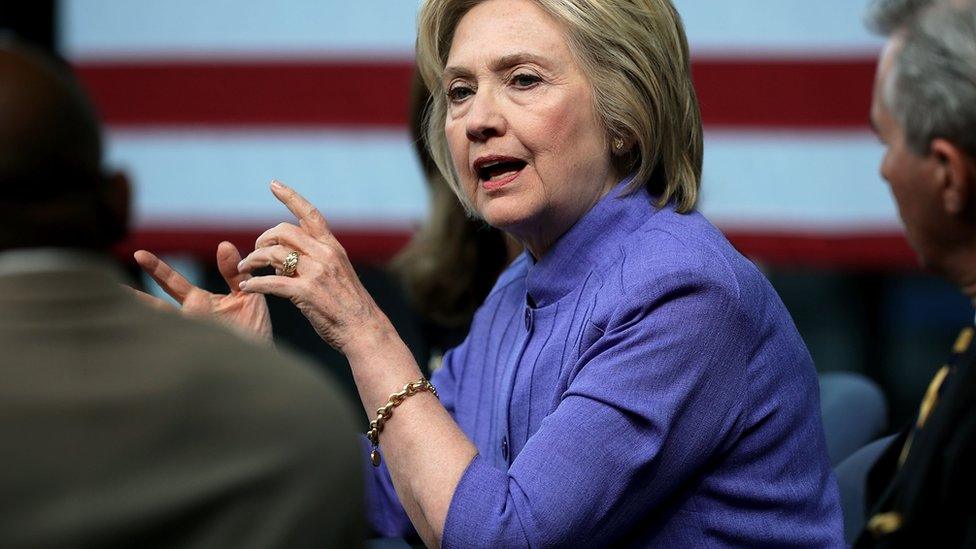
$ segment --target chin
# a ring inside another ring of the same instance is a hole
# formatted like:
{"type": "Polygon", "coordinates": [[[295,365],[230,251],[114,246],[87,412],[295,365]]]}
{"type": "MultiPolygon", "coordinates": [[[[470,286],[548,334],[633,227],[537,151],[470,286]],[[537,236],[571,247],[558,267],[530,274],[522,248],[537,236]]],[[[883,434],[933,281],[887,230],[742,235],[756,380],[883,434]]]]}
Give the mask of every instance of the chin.
{"type": "Polygon", "coordinates": [[[943,274],[941,263],[937,257],[926,247],[918,244],[915,239],[908,237],[907,240],[910,249],[914,252],[917,263],[922,270],[934,274],[939,275],[943,274]]]}
{"type": "Polygon", "coordinates": [[[498,212],[490,208],[480,213],[482,220],[489,225],[497,229],[508,232],[520,225],[521,219],[520,217],[509,212],[498,212]]]}
{"type": "Polygon", "coordinates": [[[512,197],[500,197],[492,198],[480,197],[482,202],[476,205],[479,216],[488,224],[495,228],[507,231],[523,224],[529,217],[525,211],[524,205],[512,197]]]}

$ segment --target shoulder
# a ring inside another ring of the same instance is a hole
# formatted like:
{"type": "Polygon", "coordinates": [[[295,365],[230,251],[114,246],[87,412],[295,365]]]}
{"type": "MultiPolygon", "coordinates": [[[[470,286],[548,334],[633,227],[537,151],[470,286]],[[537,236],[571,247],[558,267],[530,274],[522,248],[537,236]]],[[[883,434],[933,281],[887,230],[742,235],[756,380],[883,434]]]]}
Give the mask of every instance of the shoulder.
{"type": "Polygon", "coordinates": [[[708,288],[726,295],[731,299],[739,299],[741,270],[732,256],[737,255],[721,234],[698,214],[678,214],[669,208],[663,208],[620,243],[617,252],[599,269],[608,275],[605,281],[625,301],[651,298],[683,288],[708,288]]]}
{"type": "Polygon", "coordinates": [[[722,322],[750,323],[765,315],[771,305],[777,310],[782,309],[772,287],[755,265],[736,251],[722,233],[697,212],[681,214],[666,206],[659,209],[617,245],[618,249],[594,269],[601,273],[602,283],[595,312],[601,312],[605,322],[612,321],[610,317],[648,315],[667,303],[678,299],[690,307],[709,313],[708,317],[722,322]]]}
{"type": "Polygon", "coordinates": [[[171,313],[147,310],[144,316],[146,328],[130,339],[134,352],[144,349],[145,354],[154,353],[153,364],[145,365],[151,369],[167,369],[178,379],[183,390],[192,395],[219,395],[204,409],[217,416],[232,409],[238,418],[246,416],[261,424],[288,423],[289,419],[307,417],[290,428],[299,428],[302,423],[327,421],[340,427],[353,425],[351,405],[336,383],[323,369],[289,350],[251,342],[209,321],[190,319],[171,313]]]}
{"type": "Polygon", "coordinates": [[[303,520],[314,516],[327,517],[314,525],[288,533],[289,539],[302,536],[343,536],[356,531],[361,503],[361,450],[357,436],[357,418],[351,401],[322,368],[287,350],[254,344],[209,322],[152,311],[149,323],[157,328],[157,336],[169,342],[169,350],[157,347],[156,353],[165,360],[154,359],[149,366],[157,379],[170,375],[163,383],[153,381],[153,401],[145,403],[147,416],[157,418],[163,434],[168,431],[181,434],[162,457],[174,461],[186,458],[196,472],[223,468],[235,471],[242,490],[261,484],[266,501],[279,508],[259,510],[275,520],[303,520]],[[330,493],[344,493],[345,501],[340,510],[330,493]],[[301,502],[302,509],[289,508],[289,502],[301,502]]]}

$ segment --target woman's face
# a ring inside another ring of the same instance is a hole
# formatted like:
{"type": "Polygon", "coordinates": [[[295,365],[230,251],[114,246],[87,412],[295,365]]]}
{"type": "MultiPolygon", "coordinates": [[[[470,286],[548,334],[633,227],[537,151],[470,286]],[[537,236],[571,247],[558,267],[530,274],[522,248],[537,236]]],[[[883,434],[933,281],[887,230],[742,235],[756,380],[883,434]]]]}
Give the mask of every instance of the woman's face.
{"type": "Polygon", "coordinates": [[[538,258],[619,180],[613,169],[605,131],[595,111],[591,87],[570,49],[560,25],[531,0],[488,0],[475,6],[463,16],[456,28],[442,82],[448,103],[445,129],[454,164],[463,190],[479,214],[490,224],[517,236],[538,258]]]}

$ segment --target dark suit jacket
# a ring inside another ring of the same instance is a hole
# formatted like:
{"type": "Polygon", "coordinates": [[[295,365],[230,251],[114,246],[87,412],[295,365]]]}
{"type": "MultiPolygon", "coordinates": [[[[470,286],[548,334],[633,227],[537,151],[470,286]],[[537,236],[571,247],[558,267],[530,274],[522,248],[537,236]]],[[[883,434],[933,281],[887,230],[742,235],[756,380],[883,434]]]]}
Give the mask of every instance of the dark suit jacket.
{"type": "Polygon", "coordinates": [[[307,364],[272,349],[255,346],[211,324],[148,308],[119,286],[120,278],[103,265],[94,264],[67,271],[0,275],[0,547],[177,547],[290,548],[359,546],[362,541],[362,472],[351,409],[332,384],[307,364]]]}
{"type": "Polygon", "coordinates": [[[856,542],[855,547],[915,548],[976,547],[976,345],[972,345],[972,336],[964,333],[947,366],[948,373],[938,392],[934,390],[934,406],[921,427],[913,426],[894,440],[869,473],[867,491],[868,526],[856,542]],[[904,463],[899,466],[899,458],[909,438],[910,442],[904,463]]]}

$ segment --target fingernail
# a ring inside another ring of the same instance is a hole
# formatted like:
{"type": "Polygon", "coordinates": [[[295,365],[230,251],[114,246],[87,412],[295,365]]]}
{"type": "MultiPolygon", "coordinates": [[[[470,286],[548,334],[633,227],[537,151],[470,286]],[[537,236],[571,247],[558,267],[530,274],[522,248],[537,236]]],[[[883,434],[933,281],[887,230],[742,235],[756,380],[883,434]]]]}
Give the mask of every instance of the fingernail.
{"type": "Polygon", "coordinates": [[[271,185],[274,188],[280,189],[284,187],[283,186],[280,182],[276,180],[272,180],[271,185]]]}
{"type": "Polygon", "coordinates": [[[242,259],[237,265],[237,266],[238,271],[242,271],[241,270],[245,264],[245,263],[242,259]]]}
{"type": "Polygon", "coordinates": [[[241,281],[239,285],[239,289],[243,291],[244,290],[246,290],[247,282],[248,281],[241,281]]]}

